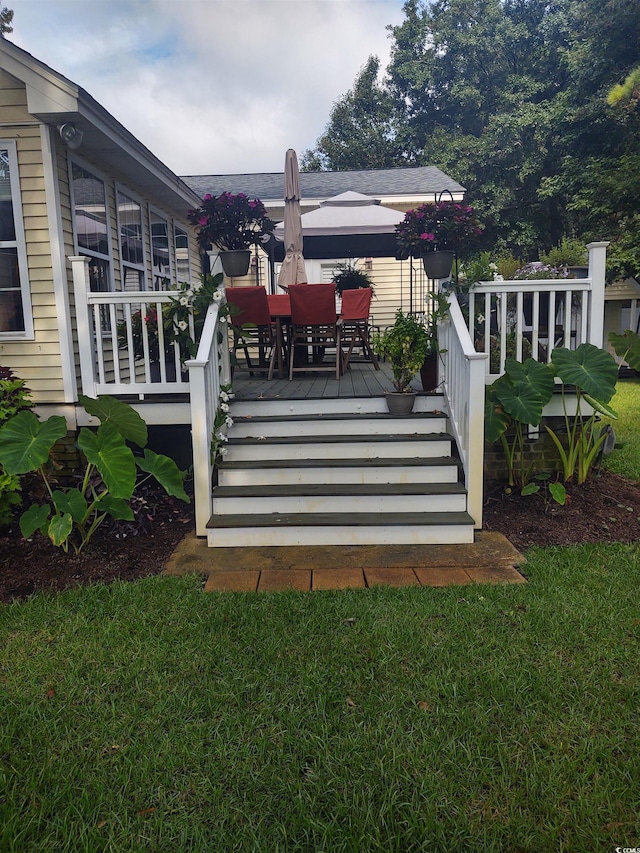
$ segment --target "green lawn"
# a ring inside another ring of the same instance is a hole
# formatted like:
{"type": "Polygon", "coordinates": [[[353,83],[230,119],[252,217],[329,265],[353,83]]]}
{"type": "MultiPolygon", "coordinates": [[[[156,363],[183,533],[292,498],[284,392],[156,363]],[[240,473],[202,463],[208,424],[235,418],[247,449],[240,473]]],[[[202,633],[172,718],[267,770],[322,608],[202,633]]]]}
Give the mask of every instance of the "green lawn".
{"type": "Polygon", "coordinates": [[[616,389],[616,393],[610,404],[618,416],[618,420],[612,422],[616,435],[617,442],[616,447],[605,463],[606,467],[615,472],[631,479],[640,481],[640,380],[636,379],[619,380],[616,389]]]}
{"type": "MultiPolygon", "coordinates": [[[[275,851],[408,853],[412,851],[551,851],[603,851],[640,846],[640,620],[638,609],[640,550],[636,544],[536,549],[528,553],[527,585],[265,594],[203,594],[200,579],[157,577],[135,583],[77,589],[0,608],[0,852],[5,853],[94,853],[275,851]]],[[[622,381],[613,403],[621,417],[615,426],[620,445],[606,461],[609,468],[640,480],[640,383],[622,381]]]]}
{"type": "Polygon", "coordinates": [[[269,594],[204,594],[197,578],[155,578],[36,597],[0,610],[0,769],[0,851],[114,851],[403,851],[593,851],[640,845],[639,618],[640,554],[629,545],[531,551],[527,585],[269,594]]]}

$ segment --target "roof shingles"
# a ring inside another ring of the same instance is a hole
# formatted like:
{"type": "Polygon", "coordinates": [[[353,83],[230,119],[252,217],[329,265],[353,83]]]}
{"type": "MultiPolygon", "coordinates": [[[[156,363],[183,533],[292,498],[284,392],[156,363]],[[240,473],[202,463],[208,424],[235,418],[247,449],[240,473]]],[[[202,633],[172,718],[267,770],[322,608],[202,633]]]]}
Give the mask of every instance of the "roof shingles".
{"type": "MultiPolygon", "coordinates": [[[[453,193],[463,193],[465,188],[434,166],[408,168],[333,172],[300,172],[301,195],[303,199],[325,199],[349,190],[380,198],[429,196],[449,190],[453,193]]],[[[283,173],[256,173],[250,174],[185,176],[181,179],[202,197],[207,193],[218,196],[223,192],[237,193],[242,192],[251,197],[259,198],[264,201],[275,201],[283,199],[284,181],[283,173]]]]}

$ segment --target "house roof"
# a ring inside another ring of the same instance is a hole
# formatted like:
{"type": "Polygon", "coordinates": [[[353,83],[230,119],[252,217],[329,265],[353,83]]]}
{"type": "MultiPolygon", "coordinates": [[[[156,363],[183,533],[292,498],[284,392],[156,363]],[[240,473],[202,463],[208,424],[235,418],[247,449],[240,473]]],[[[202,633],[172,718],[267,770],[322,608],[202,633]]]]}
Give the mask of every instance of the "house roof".
{"type": "Polygon", "coordinates": [[[58,127],[66,122],[73,122],[83,135],[79,153],[110,165],[124,176],[170,209],[184,214],[198,204],[198,198],[187,185],[83,89],[27,52],[1,37],[0,42],[0,68],[26,85],[28,112],[45,123],[58,127]]]}
{"type": "MultiPolygon", "coordinates": [[[[301,205],[316,205],[322,200],[350,190],[383,199],[387,203],[414,203],[433,200],[436,195],[444,191],[450,191],[456,200],[461,200],[465,188],[433,165],[410,168],[330,172],[300,172],[301,205]]],[[[238,193],[242,192],[251,197],[259,198],[268,206],[283,204],[284,176],[282,172],[245,174],[185,176],[183,180],[201,197],[208,193],[219,196],[222,192],[238,193]]]]}

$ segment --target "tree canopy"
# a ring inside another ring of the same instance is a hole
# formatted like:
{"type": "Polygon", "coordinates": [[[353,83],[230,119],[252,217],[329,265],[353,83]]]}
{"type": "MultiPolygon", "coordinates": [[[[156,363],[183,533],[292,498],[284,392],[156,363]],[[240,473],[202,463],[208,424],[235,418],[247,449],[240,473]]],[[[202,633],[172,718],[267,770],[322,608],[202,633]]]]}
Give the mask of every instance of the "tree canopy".
{"type": "Polygon", "coordinates": [[[6,33],[10,33],[13,32],[13,28],[11,25],[13,18],[14,12],[6,7],[0,7],[0,36],[2,36],[6,33]]]}
{"type": "Polygon", "coordinates": [[[640,244],[640,213],[636,213],[640,187],[640,111],[637,107],[640,78],[640,3],[630,0],[406,0],[403,22],[389,29],[392,40],[391,62],[381,76],[378,58],[371,56],[350,90],[334,104],[327,127],[314,148],[303,155],[303,168],[336,170],[436,165],[463,184],[486,225],[483,249],[505,248],[529,260],[557,245],[563,236],[611,240],[612,271],[640,277],[640,249],[634,254],[629,248],[640,244]]]}

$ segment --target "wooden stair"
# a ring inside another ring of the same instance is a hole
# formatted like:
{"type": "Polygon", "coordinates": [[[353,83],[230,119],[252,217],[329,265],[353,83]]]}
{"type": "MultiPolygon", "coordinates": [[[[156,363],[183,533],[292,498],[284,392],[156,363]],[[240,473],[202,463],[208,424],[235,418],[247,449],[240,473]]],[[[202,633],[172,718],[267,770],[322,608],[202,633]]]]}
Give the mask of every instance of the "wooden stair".
{"type": "Polygon", "coordinates": [[[218,470],[218,484],[213,491],[213,513],[208,525],[209,547],[326,545],[451,544],[474,542],[474,523],[467,511],[466,489],[460,482],[460,464],[453,454],[454,441],[447,431],[447,418],[442,412],[442,399],[436,395],[418,395],[415,413],[404,418],[387,414],[384,398],[301,400],[270,400],[232,403],[231,412],[235,424],[229,431],[228,452],[218,470]]]}

